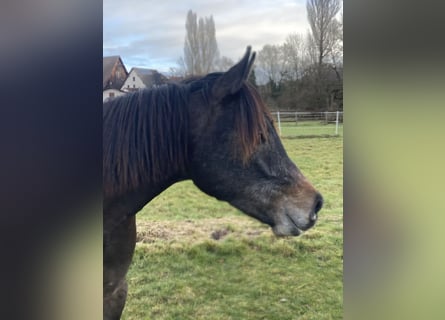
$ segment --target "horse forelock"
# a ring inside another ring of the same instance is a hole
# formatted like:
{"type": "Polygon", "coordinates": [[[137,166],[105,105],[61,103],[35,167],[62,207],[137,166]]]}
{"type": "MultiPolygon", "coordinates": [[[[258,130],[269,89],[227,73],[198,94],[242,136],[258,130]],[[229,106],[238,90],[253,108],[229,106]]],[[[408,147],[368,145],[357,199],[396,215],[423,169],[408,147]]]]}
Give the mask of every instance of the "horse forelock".
{"type": "Polygon", "coordinates": [[[236,143],[238,146],[236,149],[239,156],[244,164],[248,163],[251,157],[263,139],[266,141],[268,137],[267,121],[273,122],[269,111],[256,89],[252,85],[245,81],[240,91],[240,107],[238,111],[239,113],[235,118],[236,135],[237,139],[236,143]]]}

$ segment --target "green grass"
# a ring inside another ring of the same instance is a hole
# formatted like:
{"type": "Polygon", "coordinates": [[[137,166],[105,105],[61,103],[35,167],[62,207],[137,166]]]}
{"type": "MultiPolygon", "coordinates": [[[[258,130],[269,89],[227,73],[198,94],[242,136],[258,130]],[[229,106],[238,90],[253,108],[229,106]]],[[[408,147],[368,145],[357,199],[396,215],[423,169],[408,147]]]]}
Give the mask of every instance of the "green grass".
{"type": "Polygon", "coordinates": [[[297,238],[276,239],[268,227],[244,215],[227,204],[216,200],[202,193],[189,181],[179,183],[171,187],[155,199],[138,214],[138,241],[132,265],[128,274],[129,292],[123,319],[317,319],[342,319],[342,280],[343,244],[342,235],[343,199],[342,195],[343,167],[343,143],[340,138],[282,139],[289,155],[323,195],[325,202],[316,227],[297,238]]]}

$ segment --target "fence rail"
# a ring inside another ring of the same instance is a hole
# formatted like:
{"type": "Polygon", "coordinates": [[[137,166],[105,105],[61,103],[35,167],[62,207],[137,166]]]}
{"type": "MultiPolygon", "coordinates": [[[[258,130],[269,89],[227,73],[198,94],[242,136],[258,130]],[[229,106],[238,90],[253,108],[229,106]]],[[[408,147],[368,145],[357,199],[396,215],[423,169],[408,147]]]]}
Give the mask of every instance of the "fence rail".
{"type": "Polygon", "coordinates": [[[343,111],[327,112],[300,112],[278,111],[276,112],[272,112],[272,115],[275,119],[279,132],[282,137],[303,136],[340,136],[343,132],[343,111]]]}

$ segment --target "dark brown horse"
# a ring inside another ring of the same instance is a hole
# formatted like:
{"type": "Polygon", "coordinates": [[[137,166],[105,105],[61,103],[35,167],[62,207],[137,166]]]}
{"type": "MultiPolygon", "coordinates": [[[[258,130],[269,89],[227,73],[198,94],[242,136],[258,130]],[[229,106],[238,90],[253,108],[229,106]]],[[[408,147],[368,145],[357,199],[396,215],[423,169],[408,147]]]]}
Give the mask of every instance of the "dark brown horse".
{"type": "Polygon", "coordinates": [[[269,225],[277,236],[296,236],[314,225],[323,201],[321,196],[288,157],[274,127],[272,120],[256,89],[246,81],[253,64],[255,56],[249,46],[242,60],[225,73],[213,73],[201,78],[190,80],[177,84],[168,84],[152,90],[144,90],[108,101],[103,107],[103,161],[104,269],[104,320],[119,319],[125,303],[127,288],[125,279],[135,246],[135,214],[152,199],[175,182],[190,179],[205,193],[220,200],[226,201],[243,212],[269,225]]]}

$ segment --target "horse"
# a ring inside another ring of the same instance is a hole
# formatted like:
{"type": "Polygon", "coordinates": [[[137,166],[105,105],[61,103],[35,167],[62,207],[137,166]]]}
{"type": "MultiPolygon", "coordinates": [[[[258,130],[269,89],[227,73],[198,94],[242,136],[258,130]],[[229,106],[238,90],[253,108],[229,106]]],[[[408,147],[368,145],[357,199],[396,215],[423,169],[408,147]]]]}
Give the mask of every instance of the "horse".
{"type": "Polygon", "coordinates": [[[217,72],[175,83],[170,83],[151,89],[145,89],[105,102],[103,106],[103,301],[104,320],[120,319],[125,303],[127,292],[126,274],[131,263],[136,241],[135,215],[152,199],[174,183],[189,179],[203,192],[219,200],[227,202],[244,213],[270,226],[275,236],[296,236],[314,226],[323,203],[322,196],[289,158],[276,131],[271,115],[256,88],[247,81],[255,59],[255,52],[248,46],[243,58],[226,72],[217,72]]]}

